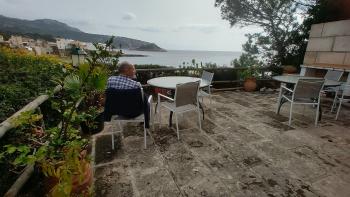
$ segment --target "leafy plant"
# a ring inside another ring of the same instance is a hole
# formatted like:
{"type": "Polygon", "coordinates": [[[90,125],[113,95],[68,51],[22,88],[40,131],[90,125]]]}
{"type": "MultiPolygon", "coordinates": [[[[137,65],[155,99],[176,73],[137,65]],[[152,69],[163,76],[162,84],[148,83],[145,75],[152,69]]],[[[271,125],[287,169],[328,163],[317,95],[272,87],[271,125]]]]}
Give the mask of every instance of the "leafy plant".
{"type": "MultiPolygon", "coordinates": [[[[92,102],[99,93],[103,92],[106,84],[107,78],[113,67],[118,60],[116,55],[112,55],[108,49],[114,41],[112,37],[104,46],[96,45],[97,51],[92,52],[88,58],[88,63],[81,65],[77,68],[66,66],[64,70],[66,76],[62,79],[58,78],[54,80],[56,84],[62,87],[58,93],[52,94],[50,99],[52,110],[58,112],[58,125],[44,129],[40,127],[44,134],[39,136],[35,132],[31,132],[31,142],[24,145],[8,145],[4,147],[5,151],[0,154],[0,159],[13,154],[16,156],[12,164],[16,166],[34,163],[46,176],[55,178],[57,183],[51,190],[51,196],[68,196],[73,192],[72,188],[78,176],[78,185],[82,180],[85,166],[88,162],[85,151],[88,141],[80,136],[79,126],[82,121],[91,121],[98,113],[98,109],[102,107],[101,103],[92,102]]],[[[36,130],[38,127],[36,123],[42,121],[43,116],[32,112],[24,112],[14,122],[20,132],[25,133],[29,130],[36,130]]]]}

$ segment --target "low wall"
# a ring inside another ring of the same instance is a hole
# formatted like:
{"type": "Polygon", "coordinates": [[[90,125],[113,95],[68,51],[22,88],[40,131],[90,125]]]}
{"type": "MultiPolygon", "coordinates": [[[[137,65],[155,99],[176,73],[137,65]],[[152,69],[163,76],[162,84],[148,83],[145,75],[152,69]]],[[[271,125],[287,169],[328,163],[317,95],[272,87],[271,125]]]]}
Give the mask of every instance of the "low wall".
{"type": "Polygon", "coordinates": [[[309,39],[304,60],[304,65],[309,66],[327,69],[339,69],[343,70],[350,71],[350,20],[343,20],[339,21],[325,23],[315,24],[311,27],[309,39]]]}

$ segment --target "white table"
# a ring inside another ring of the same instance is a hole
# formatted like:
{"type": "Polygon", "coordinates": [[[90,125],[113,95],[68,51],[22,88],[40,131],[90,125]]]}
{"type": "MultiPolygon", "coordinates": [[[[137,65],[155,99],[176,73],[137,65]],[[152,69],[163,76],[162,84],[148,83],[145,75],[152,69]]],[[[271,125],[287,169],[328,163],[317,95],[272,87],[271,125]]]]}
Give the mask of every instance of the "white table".
{"type": "MultiPolygon", "coordinates": [[[[171,94],[174,95],[174,90],[176,89],[176,85],[179,84],[184,84],[184,83],[200,81],[200,88],[202,88],[206,87],[210,85],[210,82],[203,80],[200,78],[184,76],[169,76],[167,77],[160,77],[151,79],[147,81],[147,85],[148,84],[151,86],[160,88],[169,89],[171,90],[171,94]]],[[[169,126],[173,125],[172,124],[172,112],[170,112],[169,122],[169,126]]],[[[202,103],[199,103],[201,110],[202,108],[203,120],[204,118],[204,110],[201,104],[202,103]]],[[[158,107],[156,104],[156,108],[158,107]]]]}
{"type": "MultiPolygon", "coordinates": [[[[299,79],[324,79],[322,78],[315,77],[311,77],[296,75],[283,75],[279,76],[274,76],[273,79],[277,81],[279,81],[283,83],[290,84],[296,84],[299,79]]],[[[325,82],[324,86],[328,87],[335,86],[340,86],[342,82],[330,80],[325,80],[325,82]]]]}
{"type": "Polygon", "coordinates": [[[182,76],[171,76],[167,77],[160,77],[151,79],[147,81],[147,85],[148,84],[152,86],[162,88],[174,90],[176,89],[176,85],[185,83],[192,82],[200,81],[200,88],[206,87],[210,85],[211,84],[207,81],[201,79],[201,78],[182,76]]]}

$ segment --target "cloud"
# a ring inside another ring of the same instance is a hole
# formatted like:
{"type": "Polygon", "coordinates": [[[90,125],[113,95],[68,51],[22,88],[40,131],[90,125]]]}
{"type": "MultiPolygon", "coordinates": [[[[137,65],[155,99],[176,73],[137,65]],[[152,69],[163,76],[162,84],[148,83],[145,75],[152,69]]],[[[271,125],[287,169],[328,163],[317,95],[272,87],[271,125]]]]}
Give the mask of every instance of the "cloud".
{"type": "Polygon", "coordinates": [[[136,16],[135,14],[130,12],[128,12],[124,13],[124,15],[122,17],[122,19],[128,21],[133,20],[137,17],[136,16]]]}
{"type": "Polygon", "coordinates": [[[152,26],[132,26],[116,25],[106,25],[107,28],[114,29],[118,29],[131,30],[135,30],[145,32],[150,32],[154,33],[156,32],[160,32],[165,31],[161,28],[152,26]]]}
{"type": "Polygon", "coordinates": [[[175,32],[188,31],[196,31],[209,34],[210,33],[212,33],[218,31],[221,27],[217,25],[213,24],[187,24],[178,27],[174,29],[175,32]]]}

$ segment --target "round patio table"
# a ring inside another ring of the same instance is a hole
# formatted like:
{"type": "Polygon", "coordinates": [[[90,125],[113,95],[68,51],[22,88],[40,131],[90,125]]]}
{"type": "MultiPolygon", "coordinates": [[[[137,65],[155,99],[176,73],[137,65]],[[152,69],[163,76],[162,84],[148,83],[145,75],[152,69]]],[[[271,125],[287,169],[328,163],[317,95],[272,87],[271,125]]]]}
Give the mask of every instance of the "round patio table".
{"type": "MultiPolygon", "coordinates": [[[[184,84],[184,83],[200,81],[200,88],[206,87],[210,85],[210,82],[203,80],[200,78],[184,76],[169,76],[167,77],[160,77],[151,79],[147,81],[147,85],[148,83],[150,86],[167,89],[173,90],[171,92],[172,96],[173,95],[177,84],[184,84]]],[[[171,127],[172,123],[172,112],[170,112],[169,123],[169,127],[171,127]]],[[[200,102],[199,104],[202,111],[203,117],[204,120],[204,110],[200,102]]],[[[156,105],[156,109],[158,106],[158,102],[156,105]]]]}
{"type": "MultiPolygon", "coordinates": [[[[324,78],[314,77],[305,76],[295,75],[283,75],[279,76],[274,76],[273,79],[277,81],[279,81],[288,85],[295,85],[298,81],[300,79],[322,79],[324,78]]],[[[342,83],[337,81],[331,80],[327,80],[326,78],[324,85],[324,87],[334,87],[342,85],[340,84],[342,83]]],[[[282,106],[286,101],[287,100],[281,100],[280,104],[278,101],[278,105],[276,113],[279,114],[280,110],[282,106]]],[[[320,110],[319,120],[321,120],[322,114],[322,110],[320,105],[319,111],[320,110]]],[[[282,92],[282,88],[281,86],[280,92],[280,95],[282,92]]],[[[282,86],[283,84],[280,85],[282,86]]]]}
{"type": "Polygon", "coordinates": [[[182,76],[170,76],[168,77],[160,77],[151,79],[147,81],[147,85],[148,84],[152,86],[162,88],[174,90],[176,89],[176,85],[190,82],[200,81],[200,88],[206,87],[210,85],[211,84],[207,81],[201,79],[201,78],[182,76]]]}

